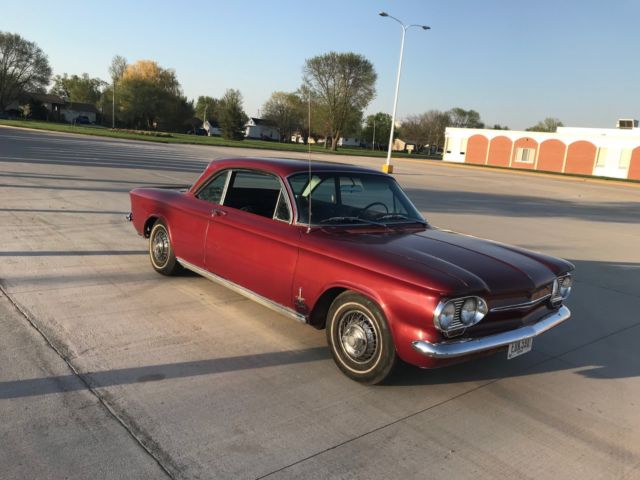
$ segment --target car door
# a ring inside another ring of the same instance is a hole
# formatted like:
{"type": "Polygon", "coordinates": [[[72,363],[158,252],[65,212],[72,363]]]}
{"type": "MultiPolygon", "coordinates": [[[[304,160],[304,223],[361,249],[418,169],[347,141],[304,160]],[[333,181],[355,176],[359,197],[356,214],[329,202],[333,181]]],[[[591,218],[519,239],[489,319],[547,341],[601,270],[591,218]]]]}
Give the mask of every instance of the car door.
{"type": "Polygon", "coordinates": [[[292,284],[299,251],[300,230],[292,224],[292,211],[289,198],[282,181],[274,174],[253,170],[238,170],[231,173],[222,205],[218,207],[211,218],[205,244],[205,268],[215,274],[280,304],[291,308],[295,304],[292,284]]]}
{"type": "Polygon", "coordinates": [[[226,170],[215,174],[193,194],[186,195],[184,201],[177,205],[172,215],[180,221],[174,222],[178,227],[173,230],[173,239],[175,252],[180,258],[201,268],[205,268],[205,243],[207,232],[211,225],[210,219],[221,201],[230,171],[226,170]]]}

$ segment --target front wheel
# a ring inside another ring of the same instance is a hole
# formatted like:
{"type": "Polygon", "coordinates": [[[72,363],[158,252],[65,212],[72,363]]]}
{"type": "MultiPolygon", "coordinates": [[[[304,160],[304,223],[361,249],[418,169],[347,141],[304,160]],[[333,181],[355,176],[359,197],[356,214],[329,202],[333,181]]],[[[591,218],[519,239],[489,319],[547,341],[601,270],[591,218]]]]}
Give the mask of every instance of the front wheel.
{"type": "Polygon", "coordinates": [[[173,251],[168,230],[165,224],[162,220],[158,220],[153,226],[149,236],[149,253],[152,266],[158,272],[164,275],[173,275],[180,269],[173,251]]]}
{"type": "Polygon", "coordinates": [[[378,384],[389,378],[397,362],[397,358],[393,339],[385,318],[375,303],[358,293],[347,291],[338,296],[332,304],[328,312],[326,333],[329,346],[336,364],[347,376],[356,381],[367,384],[378,384]]]}

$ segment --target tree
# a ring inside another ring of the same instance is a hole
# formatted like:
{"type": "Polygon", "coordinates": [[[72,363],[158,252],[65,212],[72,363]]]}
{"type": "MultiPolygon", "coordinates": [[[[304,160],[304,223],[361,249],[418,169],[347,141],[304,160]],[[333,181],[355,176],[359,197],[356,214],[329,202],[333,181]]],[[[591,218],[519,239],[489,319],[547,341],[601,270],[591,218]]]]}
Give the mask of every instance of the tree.
{"type": "Polygon", "coordinates": [[[309,93],[300,88],[295,94],[298,99],[296,106],[297,110],[296,114],[300,119],[300,123],[298,129],[306,145],[311,137],[316,141],[326,133],[326,114],[316,99],[310,98],[309,93]],[[311,120],[311,132],[310,129],[309,120],[311,120]],[[309,119],[309,113],[311,113],[311,119],[309,119]]]}
{"type": "Polygon", "coordinates": [[[311,95],[325,111],[328,133],[332,140],[331,149],[336,150],[338,140],[347,126],[347,122],[354,111],[361,113],[375,96],[375,83],[377,76],[372,64],[364,56],[353,53],[343,53],[331,52],[324,55],[317,56],[306,60],[303,70],[303,85],[301,90],[307,95],[311,95]]]}
{"type": "Polygon", "coordinates": [[[166,129],[175,130],[180,129],[193,114],[193,104],[187,101],[182,94],[181,88],[174,71],[160,67],[156,62],[149,60],[141,60],[127,66],[118,81],[119,98],[118,105],[121,117],[127,125],[137,128],[154,129],[166,129]]]}
{"type": "Polygon", "coordinates": [[[263,106],[263,118],[277,127],[280,133],[280,137],[285,139],[285,142],[290,141],[291,137],[295,130],[299,129],[303,121],[305,106],[301,98],[294,93],[280,92],[274,92],[263,106]]]}
{"type": "Polygon", "coordinates": [[[35,43],[27,41],[19,35],[6,32],[0,32],[0,111],[4,111],[11,102],[18,100],[21,95],[27,92],[41,92],[48,85],[51,75],[51,68],[46,55],[35,43]]]}
{"type": "Polygon", "coordinates": [[[562,122],[556,118],[547,117],[543,121],[539,122],[535,125],[526,129],[526,131],[551,132],[556,132],[557,128],[564,126],[562,122]]]}
{"type": "Polygon", "coordinates": [[[214,120],[218,120],[220,112],[220,100],[209,96],[198,96],[195,106],[195,116],[202,116],[203,122],[208,120],[210,121],[214,120]]]}
{"type": "Polygon", "coordinates": [[[474,110],[465,110],[459,107],[456,107],[448,111],[451,121],[449,126],[463,128],[484,128],[485,124],[481,121],[479,113],[474,110]]]}
{"type": "Polygon", "coordinates": [[[243,109],[243,101],[242,96],[239,90],[228,89],[220,100],[220,116],[218,120],[221,128],[223,138],[229,139],[244,140],[245,126],[248,118],[243,109]]]}
{"type": "Polygon", "coordinates": [[[443,147],[445,135],[445,128],[452,123],[450,112],[443,112],[436,110],[432,110],[419,115],[410,116],[402,122],[401,129],[401,137],[408,143],[415,143],[418,151],[427,146],[437,150],[438,147],[443,147]]]}
{"type": "Polygon", "coordinates": [[[110,97],[112,101],[111,116],[111,123],[114,128],[116,124],[116,84],[122,77],[127,67],[127,60],[123,56],[115,55],[109,67],[109,71],[112,81],[111,87],[105,90],[104,95],[110,97]]]}
{"type": "Polygon", "coordinates": [[[508,126],[504,125],[505,126],[502,126],[498,124],[494,124],[492,128],[492,129],[497,130],[510,130],[508,126]]]}
{"type": "Polygon", "coordinates": [[[54,86],[50,89],[50,93],[65,97],[70,101],[75,102],[87,103],[97,105],[100,100],[102,93],[100,89],[108,84],[99,78],[91,78],[87,73],[83,73],[82,76],[74,75],[70,77],[65,72],[62,76],[58,75],[53,78],[54,86]]]}
{"type": "Polygon", "coordinates": [[[128,65],[127,61],[125,57],[116,54],[113,58],[111,63],[109,67],[109,72],[113,81],[115,82],[121,78],[126,70],[128,65]]]}
{"type": "MultiPolygon", "coordinates": [[[[373,147],[382,149],[388,147],[389,138],[391,129],[391,115],[383,112],[379,112],[374,115],[370,115],[366,117],[364,127],[362,133],[363,139],[367,142],[372,142],[373,147]]],[[[398,136],[394,131],[394,137],[398,136]]]]}

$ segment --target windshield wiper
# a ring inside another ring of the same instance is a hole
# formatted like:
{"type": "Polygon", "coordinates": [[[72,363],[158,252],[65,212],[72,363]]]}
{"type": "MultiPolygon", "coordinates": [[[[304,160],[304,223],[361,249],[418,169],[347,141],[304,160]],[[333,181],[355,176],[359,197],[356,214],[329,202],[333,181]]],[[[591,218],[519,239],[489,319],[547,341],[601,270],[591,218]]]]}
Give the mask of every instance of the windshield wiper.
{"type": "Polygon", "coordinates": [[[398,219],[407,220],[409,219],[406,215],[397,213],[388,213],[390,214],[385,214],[381,216],[377,217],[377,220],[381,220],[398,219]]]}
{"type": "Polygon", "coordinates": [[[426,222],[418,219],[413,218],[409,218],[409,217],[403,214],[397,213],[389,213],[376,218],[376,220],[390,220],[394,219],[402,220],[406,220],[412,223],[419,223],[426,226],[426,222]]]}
{"type": "Polygon", "coordinates": [[[335,223],[340,222],[340,223],[357,221],[363,223],[377,226],[385,228],[388,228],[386,224],[366,219],[360,217],[350,216],[334,216],[321,220],[320,223],[335,223]]]}

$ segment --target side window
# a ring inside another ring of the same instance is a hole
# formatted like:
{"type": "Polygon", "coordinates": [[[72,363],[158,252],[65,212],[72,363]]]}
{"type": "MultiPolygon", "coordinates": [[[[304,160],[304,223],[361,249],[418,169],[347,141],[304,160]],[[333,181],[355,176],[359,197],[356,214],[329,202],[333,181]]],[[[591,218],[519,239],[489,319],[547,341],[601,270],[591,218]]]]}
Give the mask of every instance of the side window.
{"type": "Polygon", "coordinates": [[[280,194],[281,186],[277,178],[273,175],[265,173],[250,171],[237,171],[232,174],[224,201],[224,205],[250,213],[270,218],[274,218],[276,208],[280,194]]]}
{"type": "Polygon", "coordinates": [[[291,215],[289,207],[286,198],[285,192],[281,189],[279,195],[275,213],[273,218],[275,219],[287,222],[291,221],[291,215]]]}
{"type": "Polygon", "coordinates": [[[218,175],[212,180],[203,188],[199,191],[196,197],[203,200],[214,203],[220,203],[224,190],[228,174],[228,171],[222,173],[218,175]]]}

